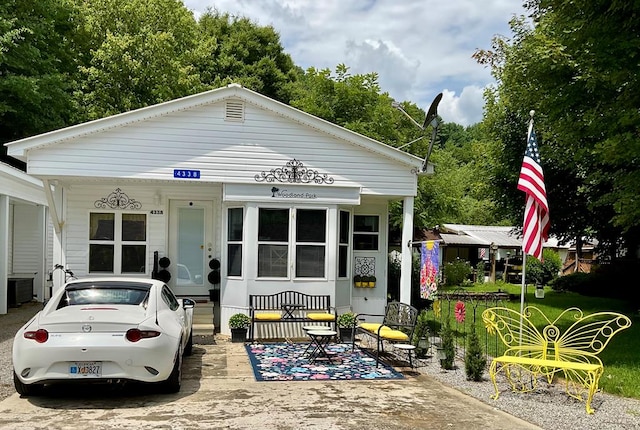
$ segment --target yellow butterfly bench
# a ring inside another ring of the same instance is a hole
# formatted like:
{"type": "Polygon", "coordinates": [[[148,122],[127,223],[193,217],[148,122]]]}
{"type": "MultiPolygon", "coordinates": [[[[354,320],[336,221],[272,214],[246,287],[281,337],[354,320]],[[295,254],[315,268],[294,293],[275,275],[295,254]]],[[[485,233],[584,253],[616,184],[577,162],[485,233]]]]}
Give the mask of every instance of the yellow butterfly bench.
{"type": "Polygon", "coordinates": [[[565,310],[552,321],[537,307],[527,306],[522,313],[503,307],[496,307],[485,310],[482,315],[483,321],[489,334],[497,334],[508,349],[500,356],[493,358],[489,371],[490,377],[496,391],[491,397],[496,401],[500,394],[496,379],[499,372],[504,372],[513,392],[527,392],[536,390],[538,379],[546,379],[550,385],[558,374],[565,380],[567,395],[585,402],[587,413],[592,414],[594,410],[591,405],[604,369],[602,362],[598,356],[615,334],[631,325],[630,319],[624,315],[612,312],[599,312],[586,315],[578,308],[573,307],[565,310]]]}
{"type": "Polygon", "coordinates": [[[311,323],[336,328],[336,310],[331,305],[330,295],[313,295],[291,290],[270,294],[249,296],[249,310],[251,321],[249,332],[249,339],[253,340],[256,335],[257,324],[266,323],[311,323]]]}

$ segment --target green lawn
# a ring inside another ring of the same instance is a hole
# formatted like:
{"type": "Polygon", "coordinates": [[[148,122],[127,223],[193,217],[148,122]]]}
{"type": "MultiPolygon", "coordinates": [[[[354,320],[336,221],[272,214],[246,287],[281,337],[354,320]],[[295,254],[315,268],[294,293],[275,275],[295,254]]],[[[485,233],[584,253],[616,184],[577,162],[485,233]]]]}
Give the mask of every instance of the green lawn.
{"type": "MultiPolygon", "coordinates": [[[[569,307],[578,307],[586,314],[602,311],[612,311],[624,314],[632,320],[631,327],[615,335],[611,340],[603,352],[599,355],[604,365],[604,373],[600,381],[600,386],[605,392],[631,398],[640,398],[640,319],[638,309],[631,309],[628,304],[619,300],[583,296],[573,293],[560,293],[545,287],[545,297],[537,300],[534,295],[534,288],[529,285],[525,298],[525,305],[533,305],[537,307],[552,320],[569,307]]],[[[452,327],[459,337],[459,343],[463,343],[462,336],[470,331],[475,315],[475,327],[481,338],[488,342],[496,341],[485,336],[486,330],[481,319],[481,314],[485,307],[483,304],[466,303],[466,310],[467,317],[463,325],[456,322],[454,315],[455,302],[441,301],[442,318],[448,316],[452,327]]],[[[478,292],[486,291],[495,292],[498,288],[519,298],[499,304],[520,311],[520,285],[501,283],[494,284],[477,284],[472,287],[465,287],[464,290],[478,292]]]]}

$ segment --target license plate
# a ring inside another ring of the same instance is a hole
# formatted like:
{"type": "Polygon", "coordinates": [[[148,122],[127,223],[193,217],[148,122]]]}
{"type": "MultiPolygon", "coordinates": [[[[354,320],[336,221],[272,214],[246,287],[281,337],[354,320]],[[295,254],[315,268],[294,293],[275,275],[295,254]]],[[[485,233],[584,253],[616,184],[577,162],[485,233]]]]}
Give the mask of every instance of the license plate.
{"type": "Polygon", "coordinates": [[[102,373],[102,362],[97,362],[76,362],[70,363],[69,371],[70,377],[100,377],[102,373]]]}

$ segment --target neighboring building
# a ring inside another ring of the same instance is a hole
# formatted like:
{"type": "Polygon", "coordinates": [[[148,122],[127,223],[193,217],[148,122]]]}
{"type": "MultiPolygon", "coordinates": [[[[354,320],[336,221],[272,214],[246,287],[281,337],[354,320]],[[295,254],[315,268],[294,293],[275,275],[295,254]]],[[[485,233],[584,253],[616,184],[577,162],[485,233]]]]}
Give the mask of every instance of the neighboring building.
{"type": "MultiPolygon", "coordinates": [[[[423,160],[233,84],[227,87],[8,143],[8,154],[27,163],[28,173],[43,182],[53,226],[53,260],[44,267],[60,264],[72,270],[78,277],[112,275],[165,278],[178,296],[209,297],[209,289],[219,304],[216,314],[223,333],[228,333],[227,320],[231,314],[247,309],[249,294],[297,290],[312,294],[330,294],[337,308],[351,308],[358,312],[383,313],[386,302],[388,202],[398,199],[404,203],[404,243],[411,241],[414,197],[423,160]],[[376,288],[353,288],[352,277],[356,274],[377,276],[376,288]]],[[[410,301],[410,266],[403,266],[400,300],[410,301]]],[[[63,284],[63,272],[54,272],[54,289],[63,284]]],[[[402,250],[409,256],[410,246],[402,250]]]]}
{"type": "Polygon", "coordinates": [[[52,261],[52,251],[50,237],[51,232],[47,209],[47,203],[41,181],[24,173],[20,170],[0,162],[0,314],[7,314],[7,308],[36,299],[43,302],[48,291],[46,285],[52,261]]]}

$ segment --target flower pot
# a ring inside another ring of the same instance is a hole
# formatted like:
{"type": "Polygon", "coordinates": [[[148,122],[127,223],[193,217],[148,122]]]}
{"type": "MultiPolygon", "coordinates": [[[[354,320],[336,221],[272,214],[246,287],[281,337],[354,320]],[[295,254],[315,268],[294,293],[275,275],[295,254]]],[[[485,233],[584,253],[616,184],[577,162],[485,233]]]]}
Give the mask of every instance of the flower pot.
{"type": "Polygon", "coordinates": [[[353,339],[353,329],[349,327],[345,328],[341,327],[339,328],[340,338],[343,343],[352,343],[353,339]]]}
{"type": "Polygon", "coordinates": [[[359,288],[363,286],[362,284],[364,283],[361,282],[355,282],[354,285],[355,283],[355,287],[359,288]]]}
{"type": "Polygon", "coordinates": [[[238,328],[234,329],[231,329],[231,342],[236,343],[243,343],[246,341],[247,335],[247,328],[238,328]]]}

